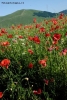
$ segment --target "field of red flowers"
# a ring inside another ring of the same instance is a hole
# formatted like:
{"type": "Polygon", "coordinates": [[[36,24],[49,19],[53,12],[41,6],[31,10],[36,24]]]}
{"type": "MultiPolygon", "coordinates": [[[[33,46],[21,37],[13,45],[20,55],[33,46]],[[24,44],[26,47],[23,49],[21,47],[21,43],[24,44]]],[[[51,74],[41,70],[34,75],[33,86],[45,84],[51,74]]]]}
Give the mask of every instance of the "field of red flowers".
{"type": "Polygon", "coordinates": [[[67,100],[67,16],[63,15],[65,14],[60,14],[58,17],[49,19],[48,20],[44,19],[41,23],[38,23],[36,18],[33,19],[33,24],[25,25],[25,26],[21,24],[15,26],[15,25],[10,26],[12,27],[6,28],[0,28],[0,99],[3,100],[67,100]]]}

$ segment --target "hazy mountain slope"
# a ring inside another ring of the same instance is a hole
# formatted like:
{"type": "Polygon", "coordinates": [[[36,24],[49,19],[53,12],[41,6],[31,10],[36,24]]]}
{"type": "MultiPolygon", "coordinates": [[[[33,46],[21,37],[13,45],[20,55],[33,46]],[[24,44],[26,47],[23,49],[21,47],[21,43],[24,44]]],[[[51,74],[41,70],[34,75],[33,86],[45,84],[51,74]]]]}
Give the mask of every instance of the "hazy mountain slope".
{"type": "MultiPolygon", "coordinates": [[[[59,13],[53,13],[45,11],[33,10],[28,10],[22,9],[24,10],[19,10],[11,14],[4,16],[0,16],[0,27],[7,27],[12,25],[13,24],[20,24],[20,23],[24,25],[27,24],[29,24],[33,22],[33,18],[37,18],[38,23],[39,22],[46,18],[54,17],[59,13]]],[[[61,12],[67,13],[67,10],[63,11],[61,12]]]]}

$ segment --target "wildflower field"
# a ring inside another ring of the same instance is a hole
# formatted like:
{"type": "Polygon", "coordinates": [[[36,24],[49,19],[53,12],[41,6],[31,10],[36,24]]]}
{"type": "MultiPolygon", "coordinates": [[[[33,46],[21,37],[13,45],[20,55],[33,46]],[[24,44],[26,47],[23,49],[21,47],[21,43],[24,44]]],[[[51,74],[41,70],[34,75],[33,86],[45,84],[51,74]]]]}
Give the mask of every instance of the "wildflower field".
{"type": "Polygon", "coordinates": [[[47,19],[49,20],[44,19],[42,22],[38,23],[36,18],[33,19],[33,24],[25,25],[20,24],[18,25],[12,25],[11,27],[7,28],[0,28],[0,99],[3,100],[67,100],[67,16],[63,15],[65,14],[61,14],[55,18],[47,19]]]}

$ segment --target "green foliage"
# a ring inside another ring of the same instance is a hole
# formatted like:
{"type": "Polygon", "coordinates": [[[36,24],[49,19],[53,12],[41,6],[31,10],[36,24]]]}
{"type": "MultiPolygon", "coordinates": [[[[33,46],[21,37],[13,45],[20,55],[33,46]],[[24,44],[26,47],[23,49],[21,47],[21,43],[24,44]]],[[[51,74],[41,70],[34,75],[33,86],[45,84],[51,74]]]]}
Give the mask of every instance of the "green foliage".
{"type": "Polygon", "coordinates": [[[31,10],[27,10],[23,9],[24,10],[20,10],[8,15],[0,17],[0,27],[8,27],[12,25],[12,24],[16,24],[14,25],[19,24],[21,24],[19,23],[23,24],[23,25],[32,23],[32,20],[35,16],[37,18],[38,22],[40,22],[44,19],[49,17],[53,17],[57,15],[54,13],[52,13],[44,11],[31,10]]]}
{"type": "MultiPolygon", "coordinates": [[[[9,28],[1,28],[0,31],[0,99],[3,100],[67,100],[67,27],[66,29],[67,23],[67,16],[63,16],[63,14],[60,19],[60,17],[52,19],[42,21],[42,22],[37,24],[41,26],[36,27],[37,23],[37,22],[30,24],[25,26],[20,24],[21,25],[13,25],[9,28]],[[49,23],[46,23],[47,22],[49,23]]],[[[27,18],[30,16],[29,13],[27,17],[27,18]]],[[[32,12],[30,9],[29,12],[32,13],[32,12]]],[[[15,12],[19,15],[19,12],[15,12]]],[[[28,14],[27,13],[23,13],[26,14],[28,14]]],[[[28,22],[28,19],[26,19],[27,20],[28,22]]],[[[37,21],[37,19],[35,20],[37,21]]],[[[16,22],[16,19],[15,20],[16,22]]]]}

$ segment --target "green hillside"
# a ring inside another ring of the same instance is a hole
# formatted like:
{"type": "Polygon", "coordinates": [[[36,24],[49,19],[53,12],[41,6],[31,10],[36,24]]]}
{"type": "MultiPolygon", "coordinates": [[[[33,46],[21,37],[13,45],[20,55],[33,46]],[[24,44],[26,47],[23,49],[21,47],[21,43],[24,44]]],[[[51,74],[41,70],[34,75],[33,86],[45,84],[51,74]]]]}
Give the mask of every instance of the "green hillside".
{"type": "Polygon", "coordinates": [[[24,10],[19,10],[11,14],[4,16],[0,17],[0,27],[7,27],[13,25],[11,24],[16,24],[14,25],[19,24],[20,24],[20,23],[24,25],[27,24],[29,24],[33,22],[33,20],[32,22],[33,18],[37,18],[38,23],[39,22],[46,18],[52,17],[56,16],[56,13],[53,13],[45,11],[32,10],[28,10],[22,9],[24,10]]]}

